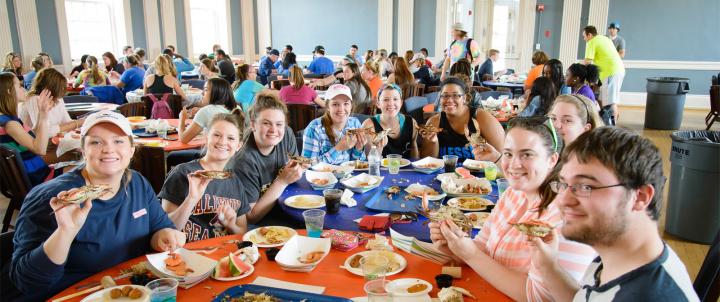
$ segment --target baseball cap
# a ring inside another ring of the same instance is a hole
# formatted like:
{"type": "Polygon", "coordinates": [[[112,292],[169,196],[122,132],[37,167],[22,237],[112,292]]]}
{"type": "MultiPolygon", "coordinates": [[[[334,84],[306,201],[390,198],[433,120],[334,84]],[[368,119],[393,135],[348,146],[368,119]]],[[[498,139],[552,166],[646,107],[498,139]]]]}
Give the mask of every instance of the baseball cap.
{"type": "Polygon", "coordinates": [[[126,135],[130,136],[133,135],[131,126],[127,118],[119,113],[113,111],[107,110],[103,110],[92,114],[87,117],[81,128],[81,136],[85,136],[90,129],[96,125],[100,123],[111,123],[119,127],[126,135]]]}
{"type": "Polygon", "coordinates": [[[467,32],[467,30],[464,25],[463,23],[459,22],[455,23],[454,23],[452,27],[453,30],[457,30],[465,32],[467,32]]]}
{"type": "Polygon", "coordinates": [[[409,63],[412,63],[418,60],[425,60],[425,56],[421,53],[415,53],[411,59],[409,63]]]}
{"type": "Polygon", "coordinates": [[[328,88],[324,97],[328,100],[332,99],[339,95],[343,95],[347,96],[350,100],[352,100],[351,91],[349,87],[345,85],[341,84],[333,84],[328,88]]]}
{"type": "Polygon", "coordinates": [[[612,22],[611,22],[608,28],[608,29],[613,28],[620,30],[620,23],[616,21],[612,22]]]}
{"type": "Polygon", "coordinates": [[[314,48],[313,53],[314,53],[320,50],[324,50],[323,51],[325,50],[323,46],[322,45],[318,45],[314,48]]]}
{"type": "Polygon", "coordinates": [[[271,55],[278,55],[278,57],[280,53],[279,52],[277,49],[273,49],[271,50],[270,50],[268,54],[271,55]]]}

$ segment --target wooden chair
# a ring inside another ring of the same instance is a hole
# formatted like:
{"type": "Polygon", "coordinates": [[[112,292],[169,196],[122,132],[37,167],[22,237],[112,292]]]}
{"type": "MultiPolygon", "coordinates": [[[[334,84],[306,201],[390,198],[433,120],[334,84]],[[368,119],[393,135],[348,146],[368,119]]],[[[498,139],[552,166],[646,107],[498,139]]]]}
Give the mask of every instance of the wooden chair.
{"type": "Polygon", "coordinates": [[[694,282],[693,286],[701,301],[706,302],[717,301],[720,296],[720,232],[719,230],[712,244],[710,247],[696,278],[694,282]]]}
{"type": "Polygon", "coordinates": [[[142,175],[147,178],[156,193],[159,193],[164,183],[166,176],[166,166],[165,151],[163,147],[138,146],[131,161],[130,167],[142,175]]]}
{"type": "Polygon", "coordinates": [[[707,126],[706,131],[710,129],[715,121],[720,121],[720,85],[712,85],[710,91],[710,111],[705,119],[705,123],[707,126]]]}
{"type": "MultiPolygon", "coordinates": [[[[182,104],[182,99],[179,95],[171,94],[167,100],[169,106],[173,112],[173,118],[179,118],[179,112],[183,109],[182,104]]],[[[149,96],[145,95],[141,97],[142,103],[144,103],[146,109],[145,111],[145,115],[148,119],[151,118],[153,103],[152,98],[151,100],[149,96]]],[[[155,94],[157,99],[160,99],[164,96],[161,94],[155,94]]]]}
{"type": "Polygon", "coordinates": [[[292,104],[288,104],[289,120],[288,125],[295,131],[304,130],[310,122],[315,118],[317,109],[316,106],[312,105],[292,104]]]}
{"type": "Polygon", "coordinates": [[[411,83],[409,84],[405,84],[400,86],[402,93],[402,95],[403,99],[407,99],[411,97],[418,96],[419,90],[419,85],[422,85],[423,95],[424,93],[424,85],[422,84],[415,83],[411,83]]]}
{"type": "Polygon", "coordinates": [[[427,88],[426,86],[425,93],[428,94],[426,93],[439,92],[440,90],[440,86],[428,86],[427,88]]]}
{"type": "Polygon", "coordinates": [[[280,90],[282,87],[290,85],[290,81],[289,80],[285,80],[281,79],[279,80],[273,80],[271,83],[271,89],[276,90],[280,90]]]}
{"type": "Polygon", "coordinates": [[[477,92],[480,93],[487,91],[492,91],[492,89],[487,87],[481,86],[472,86],[472,89],[477,92]]]}
{"type": "Polygon", "coordinates": [[[146,116],[146,107],[144,102],[136,102],[132,103],[127,103],[120,106],[117,109],[122,115],[126,117],[135,116],[146,116]]]}
{"type": "Polygon", "coordinates": [[[15,211],[19,211],[23,201],[31,188],[29,179],[18,151],[10,148],[0,143],[0,192],[11,200],[3,218],[1,233],[6,232],[10,226],[10,222],[15,211]]]}
{"type": "Polygon", "coordinates": [[[421,83],[417,83],[415,89],[415,95],[413,96],[423,96],[425,93],[425,85],[421,83]]]}

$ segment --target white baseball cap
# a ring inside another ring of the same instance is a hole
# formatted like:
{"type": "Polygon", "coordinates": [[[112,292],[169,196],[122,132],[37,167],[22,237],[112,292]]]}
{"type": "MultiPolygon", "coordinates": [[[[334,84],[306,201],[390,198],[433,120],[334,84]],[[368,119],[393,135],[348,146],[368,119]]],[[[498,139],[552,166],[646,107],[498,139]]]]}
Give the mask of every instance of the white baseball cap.
{"type": "Polygon", "coordinates": [[[462,31],[467,33],[467,29],[465,27],[463,23],[459,22],[455,23],[454,23],[452,27],[453,30],[457,30],[462,31]]]}
{"type": "Polygon", "coordinates": [[[334,98],[339,95],[343,95],[347,96],[351,101],[352,99],[351,91],[348,86],[341,84],[333,84],[328,88],[326,92],[325,97],[327,100],[335,99],[334,98]]]}
{"type": "Polygon", "coordinates": [[[111,123],[119,127],[126,135],[130,136],[133,134],[132,129],[130,123],[127,118],[119,113],[113,111],[107,110],[103,110],[92,114],[87,117],[81,128],[81,136],[85,136],[90,129],[94,126],[100,123],[111,123]]]}

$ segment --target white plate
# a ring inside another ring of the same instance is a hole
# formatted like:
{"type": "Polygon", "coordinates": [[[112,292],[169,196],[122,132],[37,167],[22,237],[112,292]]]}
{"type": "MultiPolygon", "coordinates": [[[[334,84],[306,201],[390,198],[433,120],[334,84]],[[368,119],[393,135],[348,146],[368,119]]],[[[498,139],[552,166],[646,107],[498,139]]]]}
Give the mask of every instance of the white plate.
{"type": "Polygon", "coordinates": [[[181,248],[174,251],[179,254],[186,263],[188,268],[191,268],[193,271],[184,276],[179,276],[166,268],[165,261],[168,257],[169,252],[165,252],[145,255],[148,261],[153,268],[161,273],[176,279],[184,280],[188,279],[193,280],[205,276],[215,268],[217,261],[188,250],[181,248]]]}
{"type": "Polygon", "coordinates": [[[91,302],[110,301],[127,302],[125,301],[141,302],[150,301],[150,297],[151,291],[147,287],[138,285],[121,285],[109,288],[100,290],[89,295],[82,299],[81,302],[91,302]],[[141,299],[132,299],[128,297],[124,297],[116,299],[110,299],[110,290],[117,288],[121,289],[126,286],[130,286],[142,290],[144,294],[141,299]]]}
{"type": "Polygon", "coordinates": [[[403,278],[399,279],[393,280],[386,284],[385,290],[393,296],[419,296],[424,295],[428,293],[432,290],[433,286],[428,282],[424,280],[415,278],[403,278]],[[406,290],[410,287],[418,284],[424,284],[426,289],[414,293],[410,293],[406,290]]]}
{"type": "Polygon", "coordinates": [[[252,230],[248,232],[243,236],[242,240],[247,241],[251,241],[260,248],[278,247],[284,245],[291,238],[297,234],[296,230],[283,226],[268,226],[266,227],[262,227],[252,230]],[[287,234],[286,239],[281,242],[277,243],[269,243],[265,242],[265,237],[258,232],[263,228],[273,228],[285,230],[287,234]]]}
{"type": "Polygon", "coordinates": [[[297,196],[292,196],[285,199],[285,204],[290,207],[298,209],[313,209],[325,207],[325,200],[323,196],[317,195],[295,195],[297,196]]]}
{"type": "MultiPolygon", "coordinates": [[[[412,194],[415,192],[422,192],[428,189],[432,189],[431,187],[419,184],[420,183],[414,183],[416,184],[412,184],[405,189],[405,191],[412,194]]],[[[428,194],[427,199],[433,201],[442,200],[446,195],[447,194],[438,192],[440,194],[434,195],[429,195],[428,194]]],[[[422,198],[422,194],[418,194],[416,198],[422,198]]]]}
{"type": "Polygon", "coordinates": [[[249,270],[243,274],[238,276],[225,278],[217,277],[215,277],[215,273],[211,274],[211,278],[212,278],[219,281],[233,281],[237,280],[242,279],[250,275],[254,272],[254,267],[253,265],[248,263],[249,266],[250,264],[250,270],[249,270]]]}
{"type": "Polygon", "coordinates": [[[352,167],[353,170],[351,171],[368,171],[369,169],[369,165],[367,161],[358,161],[362,163],[368,164],[368,166],[364,168],[357,168],[355,164],[357,162],[355,161],[349,161],[341,164],[342,167],[352,167]]]}
{"type": "Polygon", "coordinates": [[[444,192],[451,196],[456,197],[478,196],[490,194],[492,191],[492,187],[490,183],[487,179],[483,178],[475,178],[471,179],[448,179],[442,182],[441,187],[444,192]],[[475,186],[481,186],[485,189],[486,193],[469,193],[463,192],[463,187],[468,184],[475,186]]]}
{"type": "Polygon", "coordinates": [[[488,206],[493,206],[494,204],[489,200],[481,197],[473,196],[467,196],[463,197],[456,197],[449,200],[448,199],[447,205],[459,208],[460,210],[467,211],[482,211],[486,210],[488,206]],[[461,199],[464,199],[462,198],[469,199],[478,199],[481,203],[485,205],[484,207],[476,208],[465,207],[461,206],[461,199]]]}
{"type": "Polygon", "coordinates": [[[483,225],[489,216],[491,214],[488,212],[468,212],[464,215],[469,218],[470,218],[471,215],[475,215],[478,217],[477,222],[476,222],[471,219],[471,223],[475,229],[481,229],[483,225]]]}
{"type": "Polygon", "coordinates": [[[443,183],[448,180],[456,180],[460,179],[460,176],[457,174],[453,172],[448,172],[450,173],[442,173],[437,175],[436,178],[436,179],[442,183],[443,183]]]}
{"type": "Polygon", "coordinates": [[[311,270],[325,258],[330,253],[331,243],[331,238],[318,238],[295,235],[280,250],[274,259],[283,269],[294,270],[299,270],[303,271],[307,269],[311,270]],[[319,260],[313,263],[303,263],[299,261],[299,258],[308,253],[315,252],[317,251],[325,253],[319,260]]]}
{"type": "MultiPolygon", "coordinates": [[[[363,276],[363,273],[361,267],[351,267],[350,263],[353,258],[357,255],[365,256],[371,254],[376,253],[376,251],[363,251],[354,254],[348,257],[345,261],[343,266],[347,271],[351,273],[359,276],[363,276]]],[[[386,273],[386,276],[391,276],[399,273],[403,271],[407,266],[407,260],[401,255],[397,253],[392,252],[393,256],[395,257],[395,261],[398,263],[399,267],[391,271],[386,273]]]]}
{"type": "Polygon", "coordinates": [[[321,172],[309,170],[305,172],[306,179],[311,186],[316,190],[320,190],[328,188],[332,188],[339,181],[334,174],[330,172],[321,172]],[[312,182],[314,180],[327,180],[327,184],[321,185],[316,184],[312,182]]]}
{"type": "MultiPolygon", "coordinates": [[[[402,158],[400,160],[400,168],[405,167],[410,165],[411,163],[408,159],[402,158]]],[[[384,158],[381,162],[381,166],[385,168],[388,168],[388,158],[384,158]]]]}
{"type": "Polygon", "coordinates": [[[368,191],[377,187],[382,183],[384,177],[372,176],[366,173],[362,173],[353,177],[345,179],[340,182],[349,189],[354,192],[361,193],[368,191]],[[366,183],[369,185],[360,185],[366,183]]]}
{"type": "Polygon", "coordinates": [[[487,161],[480,161],[469,159],[467,159],[463,162],[462,166],[468,169],[477,171],[484,170],[485,167],[489,165],[495,165],[491,162],[487,161]]]}

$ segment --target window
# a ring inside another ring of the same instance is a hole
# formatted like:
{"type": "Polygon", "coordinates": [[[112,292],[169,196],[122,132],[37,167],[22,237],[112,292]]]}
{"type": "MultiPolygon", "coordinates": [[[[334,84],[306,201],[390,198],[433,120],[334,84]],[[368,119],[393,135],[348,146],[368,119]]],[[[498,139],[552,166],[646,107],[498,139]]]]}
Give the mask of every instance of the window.
{"type": "Polygon", "coordinates": [[[208,53],[212,51],[212,45],[219,44],[227,52],[228,42],[227,9],[225,0],[191,0],[190,3],[192,34],[193,56],[196,57],[202,53],[208,53]]]}
{"type": "Polygon", "coordinates": [[[87,54],[95,56],[100,60],[103,53],[108,51],[113,52],[118,58],[122,53],[122,48],[126,42],[126,37],[124,25],[123,6],[122,1],[104,0],[65,0],[65,7],[67,19],[71,58],[74,62],[78,62],[83,54],[87,54]]]}
{"type": "Polygon", "coordinates": [[[493,66],[496,71],[505,69],[509,65],[513,65],[509,61],[517,58],[516,51],[516,41],[518,22],[519,4],[520,0],[496,0],[494,3],[492,29],[492,48],[496,49],[500,51],[500,56],[497,62],[493,66]]]}

